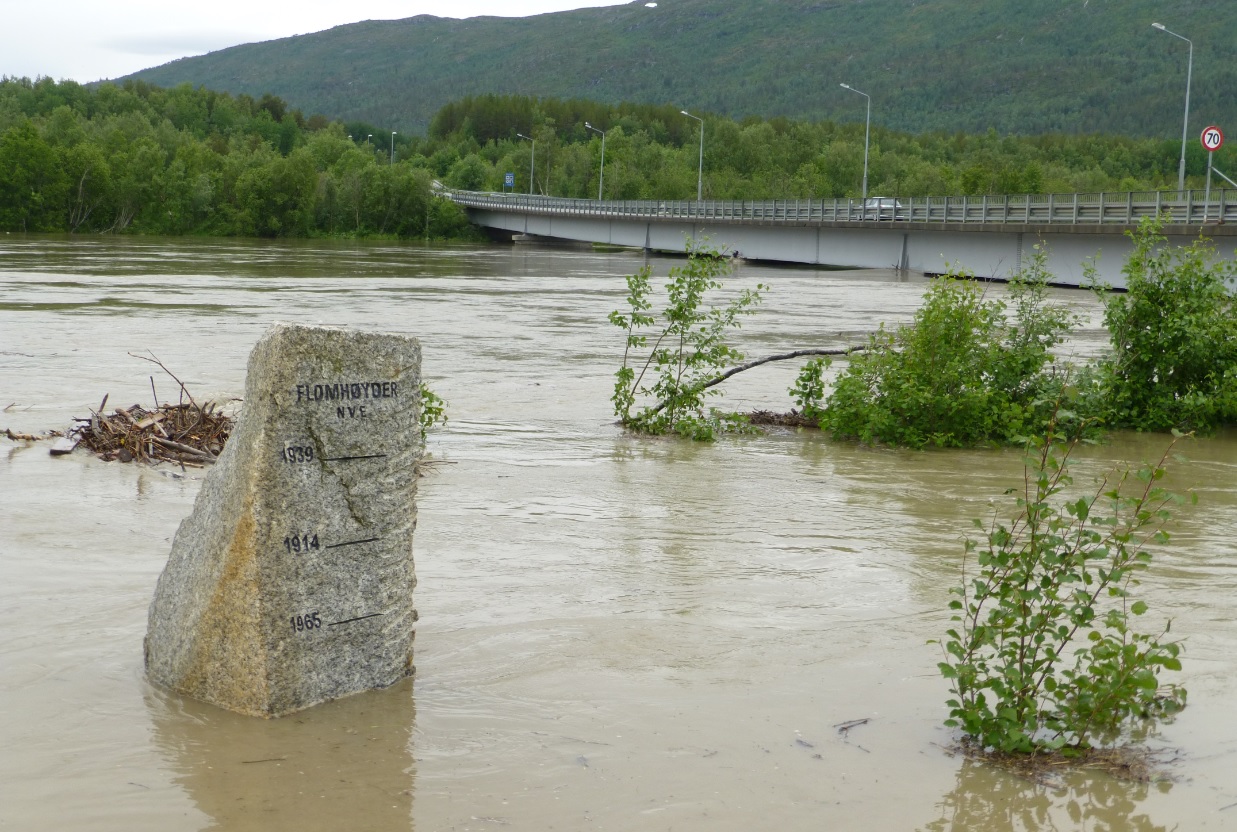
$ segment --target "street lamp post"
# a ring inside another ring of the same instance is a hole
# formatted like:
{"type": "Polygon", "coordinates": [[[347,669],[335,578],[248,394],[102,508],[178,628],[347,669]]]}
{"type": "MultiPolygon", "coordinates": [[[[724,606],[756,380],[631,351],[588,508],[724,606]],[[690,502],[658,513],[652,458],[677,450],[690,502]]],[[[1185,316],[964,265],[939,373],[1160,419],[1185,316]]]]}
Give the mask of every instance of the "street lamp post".
{"type": "Polygon", "coordinates": [[[1169,30],[1161,23],[1152,23],[1153,28],[1164,32],[1187,42],[1189,46],[1189,53],[1187,71],[1187,86],[1185,100],[1185,114],[1183,127],[1181,155],[1179,165],[1179,197],[1184,195],[1187,138],[1189,114],[1190,93],[1192,74],[1192,60],[1193,44],[1190,39],[1169,30]]]}
{"type": "Polygon", "coordinates": [[[590,123],[586,121],[584,126],[588,129],[600,134],[602,139],[601,152],[601,160],[599,180],[599,186],[598,199],[600,202],[603,198],[604,175],[605,153],[605,132],[597,128],[593,127],[590,123]]]}
{"type": "Polygon", "coordinates": [[[866,201],[868,186],[868,170],[871,108],[871,99],[869,95],[852,87],[845,83],[840,83],[841,87],[864,96],[867,101],[867,114],[865,126],[865,145],[864,166],[862,188],[862,197],[866,201]]]}
{"type": "Polygon", "coordinates": [[[694,116],[685,110],[681,110],[681,114],[698,121],[700,124],[700,144],[698,174],[698,192],[697,199],[698,203],[702,201],[702,181],[703,159],[704,122],[702,118],[694,116]]]}
{"type": "Polygon", "coordinates": [[[530,176],[529,195],[533,195],[533,187],[535,171],[535,139],[532,138],[523,134],[517,133],[517,136],[531,142],[530,167],[530,176]]]}
{"type": "Polygon", "coordinates": [[[392,131],[391,136],[391,141],[390,162],[393,166],[394,162],[394,139],[396,135],[397,131],[392,131]]]}

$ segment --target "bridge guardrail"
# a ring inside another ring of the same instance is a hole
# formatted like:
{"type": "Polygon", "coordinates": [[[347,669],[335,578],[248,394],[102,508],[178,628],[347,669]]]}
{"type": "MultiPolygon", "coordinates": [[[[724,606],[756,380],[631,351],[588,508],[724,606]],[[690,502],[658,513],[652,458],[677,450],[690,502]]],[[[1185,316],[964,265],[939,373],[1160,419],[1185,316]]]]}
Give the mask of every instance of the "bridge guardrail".
{"type": "Polygon", "coordinates": [[[886,201],[879,209],[860,199],[734,201],[720,200],[591,200],[504,193],[473,192],[444,189],[440,193],[463,206],[548,215],[737,223],[809,225],[854,222],[1064,225],[1131,225],[1146,217],[1164,215],[1172,225],[1196,225],[1237,222],[1237,189],[1212,190],[1208,201],[1203,190],[1191,190],[1178,197],[1177,192],[1114,192],[1032,195],[928,197],[900,197],[892,210],[886,201]]]}

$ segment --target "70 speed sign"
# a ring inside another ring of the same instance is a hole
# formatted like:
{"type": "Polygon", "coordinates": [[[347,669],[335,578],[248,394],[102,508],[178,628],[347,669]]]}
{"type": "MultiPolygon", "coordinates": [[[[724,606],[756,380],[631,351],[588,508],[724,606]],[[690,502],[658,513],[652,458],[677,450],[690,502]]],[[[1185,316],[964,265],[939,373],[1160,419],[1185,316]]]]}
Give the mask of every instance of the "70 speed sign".
{"type": "Polygon", "coordinates": [[[1201,133],[1201,142],[1204,148],[1210,152],[1214,152],[1220,149],[1224,142],[1224,136],[1222,130],[1217,126],[1209,126],[1201,133]]]}

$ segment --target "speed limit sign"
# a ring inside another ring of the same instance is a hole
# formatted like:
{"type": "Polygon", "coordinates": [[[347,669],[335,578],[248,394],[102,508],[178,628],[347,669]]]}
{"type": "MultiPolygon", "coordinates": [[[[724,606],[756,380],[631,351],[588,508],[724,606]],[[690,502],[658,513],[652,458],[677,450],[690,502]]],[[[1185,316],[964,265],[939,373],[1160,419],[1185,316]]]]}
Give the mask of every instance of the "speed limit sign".
{"type": "Polygon", "coordinates": [[[1201,142],[1204,148],[1210,152],[1214,152],[1218,150],[1222,147],[1224,140],[1224,136],[1222,130],[1217,126],[1210,126],[1205,128],[1201,135],[1201,142]]]}

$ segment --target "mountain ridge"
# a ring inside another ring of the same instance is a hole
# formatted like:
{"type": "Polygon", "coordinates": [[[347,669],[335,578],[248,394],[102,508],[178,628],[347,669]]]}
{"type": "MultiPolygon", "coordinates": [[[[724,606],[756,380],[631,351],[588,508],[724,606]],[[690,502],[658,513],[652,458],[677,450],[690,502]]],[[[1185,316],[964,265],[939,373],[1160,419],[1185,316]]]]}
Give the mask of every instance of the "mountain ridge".
{"type": "Polygon", "coordinates": [[[305,35],[242,45],[127,75],[166,87],[185,83],[256,96],[269,92],[308,112],[382,125],[403,131],[423,131],[439,106],[469,95],[497,93],[676,105],[738,118],[750,116],[862,121],[865,101],[837,86],[845,81],[873,96],[873,122],[910,132],[996,130],[1001,133],[1108,132],[1139,136],[1180,134],[1186,58],[1186,44],[1150,28],[1152,21],[1204,35],[1195,39],[1191,127],[1233,116],[1230,91],[1237,83],[1230,43],[1237,43],[1237,3],[1214,0],[1176,0],[1169,8],[1156,0],[987,0],[978,7],[970,0],[733,0],[664,0],[653,10],[638,2],[518,18],[483,17],[460,20],[423,15],[392,21],[363,21],[305,35]]]}

